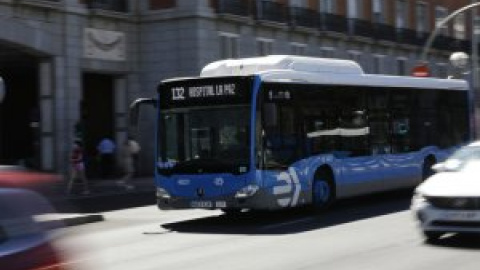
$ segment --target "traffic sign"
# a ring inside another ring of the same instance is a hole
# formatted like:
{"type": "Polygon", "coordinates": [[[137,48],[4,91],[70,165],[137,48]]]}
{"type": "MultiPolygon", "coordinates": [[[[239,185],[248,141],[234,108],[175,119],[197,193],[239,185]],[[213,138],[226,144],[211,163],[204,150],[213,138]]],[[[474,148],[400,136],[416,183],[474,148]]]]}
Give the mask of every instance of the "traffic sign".
{"type": "Polygon", "coordinates": [[[417,64],[412,70],[412,76],[417,77],[429,77],[430,75],[430,71],[427,65],[425,64],[417,64]]]}

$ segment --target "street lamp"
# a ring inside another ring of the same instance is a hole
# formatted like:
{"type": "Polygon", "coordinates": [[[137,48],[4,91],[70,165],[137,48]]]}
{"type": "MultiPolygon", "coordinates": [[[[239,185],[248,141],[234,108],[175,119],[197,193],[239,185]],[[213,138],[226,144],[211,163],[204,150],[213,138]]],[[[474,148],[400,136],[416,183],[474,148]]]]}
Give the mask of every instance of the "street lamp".
{"type": "MultiPolygon", "coordinates": [[[[478,0],[471,0],[471,4],[463,7],[455,11],[446,17],[436,24],[434,29],[428,38],[423,48],[422,53],[420,59],[420,65],[416,66],[428,70],[427,65],[427,54],[432,44],[434,39],[439,31],[444,26],[453,18],[457,15],[466,11],[467,10],[473,9],[472,15],[471,16],[472,36],[471,40],[472,44],[471,55],[471,100],[473,100],[473,104],[474,122],[474,134],[480,134],[479,131],[477,132],[476,128],[480,126],[480,113],[477,109],[477,96],[476,92],[479,84],[478,67],[478,45],[476,33],[476,19],[477,11],[473,8],[480,6],[480,2],[475,2],[478,0]]],[[[469,58],[465,58],[463,54],[462,56],[458,54],[453,57],[454,58],[452,64],[464,61],[469,58]]]]}
{"type": "Polygon", "coordinates": [[[460,78],[468,72],[465,71],[467,71],[469,63],[469,57],[466,53],[462,52],[456,52],[452,54],[451,53],[450,59],[449,57],[450,62],[454,69],[454,73],[453,76],[449,76],[449,78],[460,78]]]}
{"type": "MultiPolygon", "coordinates": [[[[480,5],[480,3],[476,2],[456,10],[436,24],[434,29],[433,31],[429,36],[423,48],[422,53],[420,59],[422,63],[426,63],[427,61],[427,55],[430,48],[432,44],[434,39],[442,27],[443,27],[453,18],[457,15],[464,12],[465,11],[478,6],[480,5]]],[[[475,35],[475,30],[473,26],[472,29],[472,34],[475,35]]],[[[471,16],[474,18],[476,14],[475,14],[471,16]]]]}
{"type": "Polygon", "coordinates": [[[4,82],[1,76],[0,79],[0,102],[1,104],[3,100],[5,95],[5,87],[4,82]]]}

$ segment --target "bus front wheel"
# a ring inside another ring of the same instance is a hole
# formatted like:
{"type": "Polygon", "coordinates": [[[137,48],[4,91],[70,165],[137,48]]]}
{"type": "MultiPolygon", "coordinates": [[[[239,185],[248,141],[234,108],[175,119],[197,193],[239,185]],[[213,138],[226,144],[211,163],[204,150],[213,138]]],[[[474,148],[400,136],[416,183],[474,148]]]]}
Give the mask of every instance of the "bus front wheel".
{"type": "Polygon", "coordinates": [[[327,208],[332,203],[334,196],[334,191],[333,186],[329,180],[325,178],[319,178],[314,181],[313,186],[312,193],[313,191],[312,202],[314,210],[323,210],[327,208]]]}
{"type": "Polygon", "coordinates": [[[434,174],[432,167],[436,162],[434,158],[433,157],[429,157],[425,159],[422,168],[422,181],[426,180],[429,177],[434,174]]]}
{"type": "Polygon", "coordinates": [[[227,216],[236,216],[242,213],[242,209],[236,208],[224,208],[220,210],[227,216]]]}

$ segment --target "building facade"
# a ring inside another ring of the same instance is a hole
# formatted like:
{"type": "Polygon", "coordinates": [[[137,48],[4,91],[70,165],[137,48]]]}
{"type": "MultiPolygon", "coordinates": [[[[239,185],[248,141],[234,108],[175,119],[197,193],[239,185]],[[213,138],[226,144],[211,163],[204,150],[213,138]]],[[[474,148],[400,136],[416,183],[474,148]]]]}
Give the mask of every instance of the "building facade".
{"type": "MultiPolygon", "coordinates": [[[[205,64],[222,58],[237,58],[273,54],[289,54],[357,60],[367,73],[410,75],[412,67],[417,64],[426,40],[438,21],[457,9],[469,4],[470,0],[420,0],[178,0],[0,0],[0,74],[5,80],[7,93],[4,103],[0,105],[0,160],[4,163],[26,162],[39,169],[64,173],[68,170],[68,155],[73,139],[79,136],[85,140],[90,175],[95,175],[96,144],[107,135],[120,145],[129,132],[135,132],[142,146],[141,171],[150,174],[153,161],[154,138],[155,114],[148,111],[142,112],[139,130],[130,130],[128,126],[128,104],[136,98],[154,96],[158,83],[163,79],[180,76],[196,76],[205,64]]],[[[458,16],[442,29],[429,50],[428,58],[432,76],[445,77],[450,73],[448,58],[453,51],[471,52],[471,17],[469,12],[458,16]]]]}

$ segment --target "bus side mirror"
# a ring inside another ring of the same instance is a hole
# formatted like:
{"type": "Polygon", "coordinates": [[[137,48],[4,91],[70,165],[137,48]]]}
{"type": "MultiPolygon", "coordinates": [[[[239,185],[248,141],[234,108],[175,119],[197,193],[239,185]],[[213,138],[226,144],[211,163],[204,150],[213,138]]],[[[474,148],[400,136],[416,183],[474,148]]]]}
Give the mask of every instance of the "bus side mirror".
{"type": "Polygon", "coordinates": [[[3,100],[5,95],[5,85],[3,80],[1,76],[0,78],[0,102],[1,104],[3,100]]]}
{"type": "Polygon", "coordinates": [[[156,107],[157,105],[157,99],[151,98],[140,98],[132,102],[129,109],[129,122],[131,126],[137,126],[138,124],[138,120],[140,111],[140,107],[146,104],[156,107]]]}

